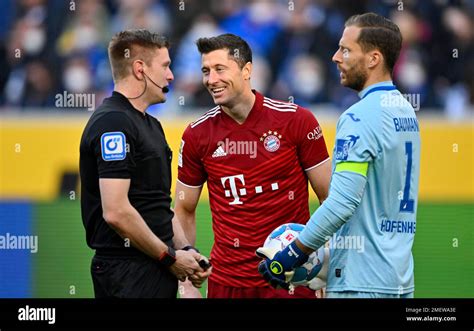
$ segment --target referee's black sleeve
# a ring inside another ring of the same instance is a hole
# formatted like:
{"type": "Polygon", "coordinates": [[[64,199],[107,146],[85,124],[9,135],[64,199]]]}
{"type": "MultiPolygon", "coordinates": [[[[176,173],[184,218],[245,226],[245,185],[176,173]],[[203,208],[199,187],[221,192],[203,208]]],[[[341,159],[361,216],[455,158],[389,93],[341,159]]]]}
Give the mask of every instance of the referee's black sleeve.
{"type": "Polygon", "coordinates": [[[131,174],[135,166],[134,157],[137,134],[137,130],[130,119],[127,114],[121,111],[107,111],[94,124],[90,131],[95,133],[91,136],[90,147],[96,158],[99,178],[131,178],[131,174]]]}

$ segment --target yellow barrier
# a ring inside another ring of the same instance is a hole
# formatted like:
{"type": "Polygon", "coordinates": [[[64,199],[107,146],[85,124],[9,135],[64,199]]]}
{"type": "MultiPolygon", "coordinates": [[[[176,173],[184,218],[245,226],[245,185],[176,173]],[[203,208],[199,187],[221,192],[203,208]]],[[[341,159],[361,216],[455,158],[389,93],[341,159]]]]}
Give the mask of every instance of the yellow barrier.
{"type": "MultiPolygon", "coordinates": [[[[78,166],[80,137],[87,118],[82,117],[73,119],[40,119],[36,118],[26,119],[22,118],[14,119],[2,118],[0,124],[0,199],[17,198],[24,198],[38,200],[53,200],[58,196],[61,176],[64,172],[78,172],[78,166]]],[[[474,201],[474,126],[473,122],[461,123],[450,123],[419,118],[422,140],[422,148],[420,188],[420,199],[427,201],[474,201]]],[[[183,130],[192,118],[184,120],[162,121],[169,144],[174,152],[173,167],[173,177],[177,175],[177,154],[183,130]]],[[[322,126],[328,148],[332,154],[335,130],[335,120],[319,118],[322,126]]],[[[202,196],[207,197],[206,190],[202,196]]]]}

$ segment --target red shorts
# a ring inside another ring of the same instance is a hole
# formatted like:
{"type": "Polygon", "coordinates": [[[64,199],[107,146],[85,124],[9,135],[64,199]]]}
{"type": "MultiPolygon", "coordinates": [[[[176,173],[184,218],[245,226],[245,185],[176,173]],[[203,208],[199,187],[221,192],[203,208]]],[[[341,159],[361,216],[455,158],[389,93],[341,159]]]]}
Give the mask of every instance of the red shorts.
{"type": "Polygon", "coordinates": [[[275,289],[269,286],[267,287],[234,287],[224,286],[209,279],[208,282],[208,289],[207,298],[284,298],[313,299],[322,297],[322,290],[316,291],[312,290],[307,287],[300,286],[295,288],[293,292],[282,289],[275,289]]]}

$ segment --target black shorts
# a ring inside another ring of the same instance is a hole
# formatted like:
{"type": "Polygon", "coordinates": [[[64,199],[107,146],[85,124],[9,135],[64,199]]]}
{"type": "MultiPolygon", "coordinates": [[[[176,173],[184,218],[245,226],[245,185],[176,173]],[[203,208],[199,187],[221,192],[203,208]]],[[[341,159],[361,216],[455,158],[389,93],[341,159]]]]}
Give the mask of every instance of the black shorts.
{"type": "Polygon", "coordinates": [[[178,280],[168,269],[162,266],[157,262],[145,255],[125,256],[115,256],[99,255],[97,254],[92,258],[91,271],[95,295],[96,298],[177,298],[178,280]]]}

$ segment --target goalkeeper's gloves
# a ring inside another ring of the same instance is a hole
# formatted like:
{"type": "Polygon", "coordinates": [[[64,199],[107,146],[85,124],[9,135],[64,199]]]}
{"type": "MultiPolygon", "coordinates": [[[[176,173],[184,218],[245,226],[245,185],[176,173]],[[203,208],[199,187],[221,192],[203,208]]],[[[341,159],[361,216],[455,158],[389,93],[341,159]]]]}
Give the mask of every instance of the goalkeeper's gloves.
{"type": "Polygon", "coordinates": [[[281,251],[274,249],[262,247],[258,248],[256,252],[256,255],[264,259],[260,263],[258,267],[259,272],[267,282],[269,282],[272,287],[277,288],[283,288],[288,290],[290,286],[289,282],[290,282],[294,274],[294,269],[302,265],[308,260],[308,256],[296,246],[296,241],[294,241],[281,251]]]}

